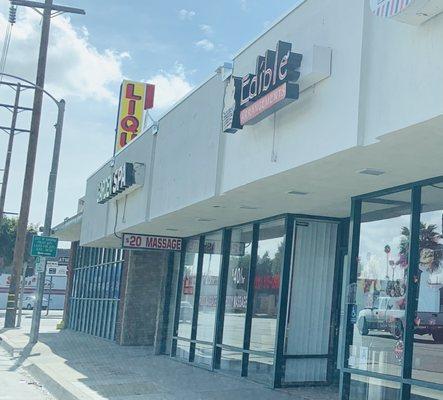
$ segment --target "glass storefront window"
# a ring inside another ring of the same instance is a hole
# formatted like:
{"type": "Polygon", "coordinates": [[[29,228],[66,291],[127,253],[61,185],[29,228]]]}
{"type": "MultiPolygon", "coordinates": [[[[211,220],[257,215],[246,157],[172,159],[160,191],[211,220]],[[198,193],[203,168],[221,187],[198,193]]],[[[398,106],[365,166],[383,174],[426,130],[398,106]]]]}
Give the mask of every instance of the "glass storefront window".
{"type": "Polygon", "coordinates": [[[422,387],[412,386],[411,391],[411,400],[443,400],[443,392],[441,391],[437,391],[430,389],[422,387]]]}
{"type": "Polygon", "coordinates": [[[400,384],[393,382],[357,375],[351,375],[350,394],[349,399],[356,400],[400,400],[400,384]]]}
{"type": "Polygon", "coordinates": [[[273,363],[274,359],[272,355],[268,356],[264,355],[250,354],[249,356],[248,373],[248,377],[253,379],[253,380],[262,382],[267,383],[272,383],[273,363]]]}
{"type": "Polygon", "coordinates": [[[216,317],[217,301],[220,273],[220,269],[222,257],[222,231],[205,236],[205,241],[201,284],[198,317],[197,340],[209,342],[213,342],[214,338],[215,321],[216,317]]]}
{"type": "MultiPolygon", "coordinates": [[[[243,348],[244,333],[247,303],[248,280],[251,260],[252,236],[252,225],[236,228],[232,230],[226,295],[223,337],[223,344],[239,348],[243,348]]],[[[229,351],[225,356],[229,358],[229,351]]],[[[237,355],[233,354],[236,360],[237,355]]]]}
{"type": "MultiPolygon", "coordinates": [[[[360,235],[360,242],[358,258],[357,280],[351,303],[352,307],[351,318],[353,338],[349,351],[348,365],[352,368],[398,376],[401,375],[404,350],[404,329],[409,246],[409,233],[411,217],[411,191],[404,191],[385,196],[366,200],[362,204],[360,235]]],[[[370,397],[376,400],[386,397],[370,397]]]]}
{"type": "Polygon", "coordinates": [[[243,354],[241,350],[237,351],[223,349],[221,353],[220,368],[221,369],[226,371],[235,372],[237,376],[241,374],[242,366],[242,358],[243,354]]]}
{"type": "Polygon", "coordinates": [[[199,243],[199,237],[193,238],[187,241],[184,265],[183,280],[181,284],[181,300],[179,317],[178,336],[189,339],[191,338],[191,333],[193,314],[197,271],[199,243]]]}
{"type": "Polygon", "coordinates": [[[443,229],[443,185],[435,185],[422,188],[422,207],[419,242],[419,269],[417,278],[418,292],[417,307],[415,317],[413,359],[413,378],[430,382],[443,384],[443,229]]]}
{"type": "MultiPolygon", "coordinates": [[[[248,368],[248,376],[253,370],[267,373],[271,371],[272,359],[275,347],[276,330],[279,299],[280,279],[281,270],[283,262],[285,239],[285,219],[260,224],[256,271],[254,285],[254,291],[250,347],[251,350],[269,353],[270,357],[264,361],[261,367],[257,365],[253,368],[248,368]]],[[[250,367],[254,364],[261,364],[260,356],[256,363],[250,355],[250,367]]]]}

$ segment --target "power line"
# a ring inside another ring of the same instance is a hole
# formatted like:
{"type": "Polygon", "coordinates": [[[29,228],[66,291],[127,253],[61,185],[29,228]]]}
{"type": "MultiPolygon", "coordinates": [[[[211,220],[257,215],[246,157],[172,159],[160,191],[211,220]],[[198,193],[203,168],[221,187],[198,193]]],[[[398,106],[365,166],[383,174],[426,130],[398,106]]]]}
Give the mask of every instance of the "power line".
{"type": "MultiPolygon", "coordinates": [[[[0,62],[0,73],[3,73],[5,69],[11,38],[13,25],[15,24],[16,20],[17,7],[11,4],[9,11],[9,21],[8,19],[9,24],[7,26],[5,34],[4,43],[2,51],[2,54],[0,62]]],[[[3,77],[4,76],[0,75],[0,82],[2,81],[3,77]]]]}

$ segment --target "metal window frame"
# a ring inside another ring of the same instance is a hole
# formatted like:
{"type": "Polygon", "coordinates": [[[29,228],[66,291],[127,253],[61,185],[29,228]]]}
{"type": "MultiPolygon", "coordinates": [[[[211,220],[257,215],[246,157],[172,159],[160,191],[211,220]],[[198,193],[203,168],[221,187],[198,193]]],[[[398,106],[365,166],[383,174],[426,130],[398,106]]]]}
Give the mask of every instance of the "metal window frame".
{"type": "Polygon", "coordinates": [[[195,359],[195,354],[197,334],[198,320],[198,313],[199,309],[200,297],[202,274],[204,253],[205,235],[200,235],[199,240],[199,251],[197,261],[196,281],[195,282],[194,295],[193,314],[191,332],[191,341],[189,353],[189,357],[188,362],[193,363],[195,359]]]}
{"type": "Polygon", "coordinates": [[[290,288],[291,276],[291,271],[295,234],[295,216],[287,215],[285,222],[285,237],[283,263],[280,267],[281,268],[280,277],[279,301],[276,325],[276,338],[274,348],[274,371],[272,379],[272,384],[274,388],[278,388],[282,387],[285,363],[284,348],[286,334],[287,314],[289,307],[288,300],[290,288]]]}
{"type": "MultiPolygon", "coordinates": [[[[294,384],[285,385],[282,381],[285,361],[288,357],[284,353],[286,322],[286,316],[288,307],[287,300],[290,288],[290,277],[293,252],[295,222],[298,220],[327,221],[338,223],[337,250],[334,276],[340,268],[340,264],[343,260],[343,240],[341,226],[348,223],[348,219],[299,214],[291,214],[285,213],[263,219],[248,222],[227,227],[184,239],[184,243],[181,253],[176,290],[176,297],[170,355],[173,359],[177,357],[177,341],[189,342],[189,355],[186,360],[182,359],[177,360],[206,369],[219,370],[223,349],[242,353],[241,376],[248,377],[249,354],[274,358],[273,370],[269,386],[276,388],[281,387],[298,386],[294,384]],[[260,228],[263,223],[282,220],[284,224],[285,237],[284,254],[281,269],[278,309],[276,321],[276,336],[275,349],[273,353],[250,350],[254,291],[254,285],[257,263],[260,228]],[[251,256],[248,274],[247,303],[244,325],[243,348],[223,344],[224,312],[225,314],[227,281],[229,268],[230,252],[230,243],[233,229],[247,226],[252,226],[252,235],[251,256]],[[213,343],[197,340],[198,312],[200,297],[205,238],[209,235],[222,231],[222,258],[218,291],[214,339],[213,343]],[[199,239],[199,251],[198,255],[191,334],[191,338],[185,338],[178,335],[180,316],[181,297],[182,293],[186,251],[186,240],[199,239]],[[198,343],[213,346],[211,367],[195,363],[195,348],[198,343]],[[340,248],[341,254],[337,254],[340,248]]],[[[335,353],[331,352],[326,355],[304,355],[303,358],[324,358],[328,360],[328,376],[332,376],[335,353]]],[[[335,347],[337,342],[335,336],[331,335],[330,339],[329,348],[336,351],[335,347]]],[[[331,319],[338,319],[339,315],[331,315],[331,319]]],[[[339,290],[334,295],[340,295],[339,290]]],[[[344,229],[345,235],[348,229],[344,229]]]]}
{"type": "Polygon", "coordinates": [[[249,268],[247,298],[247,306],[245,318],[244,336],[243,345],[241,376],[246,378],[248,375],[249,359],[249,355],[252,327],[253,305],[255,288],[254,285],[256,273],[256,269],[258,254],[258,250],[259,234],[260,224],[256,222],[253,225],[253,232],[250,263],[249,268]]]}
{"type": "Polygon", "coordinates": [[[350,343],[352,344],[353,326],[350,322],[350,304],[345,308],[345,339],[343,357],[341,361],[340,400],[350,400],[350,388],[351,374],[370,377],[388,381],[400,383],[400,392],[399,399],[404,400],[410,400],[412,386],[421,387],[438,391],[443,391],[443,384],[425,381],[412,378],[414,341],[414,318],[417,305],[417,285],[414,281],[414,277],[417,276],[419,263],[419,241],[422,205],[422,188],[443,182],[443,175],[433,178],[419,181],[358,196],[352,198],[351,216],[350,243],[350,284],[357,281],[357,259],[360,241],[361,211],[363,201],[370,199],[404,191],[411,191],[410,247],[409,252],[409,261],[406,300],[406,323],[404,339],[404,352],[401,376],[397,376],[350,368],[348,364],[350,343]]]}
{"type": "Polygon", "coordinates": [[[222,349],[216,345],[222,344],[224,325],[224,320],[226,304],[226,298],[228,277],[230,256],[230,251],[232,235],[232,229],[224,229],[222,235],[222,249],[221,253],[222,257],[220,268],[218,292],[217,295],[217,304],[215,322],[215,330],[212,359],[212,369],[220,369],[222,349]]]}

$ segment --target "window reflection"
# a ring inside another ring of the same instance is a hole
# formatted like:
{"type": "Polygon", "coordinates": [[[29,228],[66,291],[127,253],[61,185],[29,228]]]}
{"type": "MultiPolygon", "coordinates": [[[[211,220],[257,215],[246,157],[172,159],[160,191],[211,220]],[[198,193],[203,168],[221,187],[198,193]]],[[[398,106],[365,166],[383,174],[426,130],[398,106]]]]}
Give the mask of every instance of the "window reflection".
{"type": "MultiPolygon", "coordinates": [[[[247,226],[233,229],[231,239],[229,266],[227,282],[223,338],[223,343],[234,347],[243,348],[244,331],[247,303],[247,299],[248,281],[251,257],[252,237],[252,226],[247,226]]],[[[226,356],[228,358],[229,352],[226,356]]]]}
{"type": "Polygon", "coordinates": [[[285,225],[284,220],[279,220],[266,223],[260,224],[256,272],[254,284],[253,314],[252,318],[251,339],[250,349],[259,351],[273,353],[275,345],[276,323],[279,295],[281,267],[283,263],[285,231],[285,225]]]}
{"type": "Polygon", "coordinates": [[[417,277],[418,290],[417,309],[415,317],[413,361],[413,378],[443,384],[443,238],[442,234],[443,212],[443,189],[438,186],[424,187],[422,193],[422,208],[419,244],[420,255],[418,276],[417,277]]]}
{"type": "Polygon", "coordinates": [[[181,298],[179,321],[178,336],[181,337],[191,339],[191,331],[192,323],[196,281],[197,271],[198,256],[199,242],[199,238],[192,238],[187,243],[185,256],[181,298]]]}
{"type": "Polygon", "coordinates": [[[351,378],[350,394],[349,399],[356,400],[400,400],[400,384],[394,382],[381,380],[379,379],[356,375],[352,375],[351,378]]]}
{"type": "Polygon", "coordinates": [[[411,391],[411,400],[443,400],[443,392],[430,389],[422,387],[412,386],[411,391]]]}
{"type": "Polygon", "coordinates": [[[351,319],[353,326],[353,343],[350,348],[349,366],[353,368],[400,376],[403,361],[404,347],[403,341],[406,299],[406,295],[409,246],[409,233],[411,208],[410,204],[411,192],[405,191],[390,195],[365,201],[362,205],[362,217],[358,263],[357,280],[354,293],[350,295],[349,301],[352,306],[351,319]]]}
{"type": "MultiPolygon", "coordinates": [[[[213,234],[205,236],[205,248],[203,260],[202,275],[199,306],[198,317],[197,340],[209,342],[213,342],[214,338],[215,320],[216,316],[217,298],[219,283],[220,270],[222,255],[222,231],[213,234]]],[[[208,352],[202,352],[204,355],[208,352]]]]}

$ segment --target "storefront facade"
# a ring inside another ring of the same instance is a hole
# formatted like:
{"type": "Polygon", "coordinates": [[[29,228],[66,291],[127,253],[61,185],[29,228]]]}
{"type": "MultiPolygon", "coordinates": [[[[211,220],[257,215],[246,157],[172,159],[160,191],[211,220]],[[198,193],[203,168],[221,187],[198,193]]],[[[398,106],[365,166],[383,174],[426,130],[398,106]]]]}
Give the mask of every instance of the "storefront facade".
{"type": "Polygon", "coordinates": [[[293,10],[235,56],[233,66],[225,65],[88,178],[81,213],[54,229],[58,238],[77,242],[83,255],[93,247],[99,261],[79,261],[74,272],[69,327],[129,345],[154,345],[158,352],[197,366],[252,379],[274,387],[340,383],[342,398],[355,400],[412,399],[442,399],[440,325],[442,309],[440,263],[441,209],[438,196],[442,171],[440,157],[443,140],[443,8],[433,1],[413,0],[409,1],[299,0],[293,10]],[[113,329],[102,335],[99,304],[115,304],[113,329]],[[110,263],[122,270],[117,274],[108,269],[105,254],[112,249],[120,255],[110,263]],[[118,187],[112,194],[109,185],[117,178],[118,187]],[[103,289],[109,277],[113,290],[103,289]],[[130,170],[132,178],[121,183],[130,170]]]}
{"type": "Polygon", "coordinates": [[[249,378],[277,387],[304,384],[331,384],[336,370],[337,345],[339,320],[338,308],[340,272],[345,250],[343,243],[346,239],[346,221],[289,215],[269,219],[229,228],[187,239],[183,250],[177,288],[176,306],[171,356],[195,364],[249,378]]]}
{"type": "Polygon", "coordinates": [[[352,231],[350,265],[350,284],[346,301],[347,323],[343,365],[343,399],[411,399],[418,400],[443,398],[443,269],[441,263],[442,253],[443,203],[443,177],[440,177],[354,198],[352,209],[352,231]]]}

